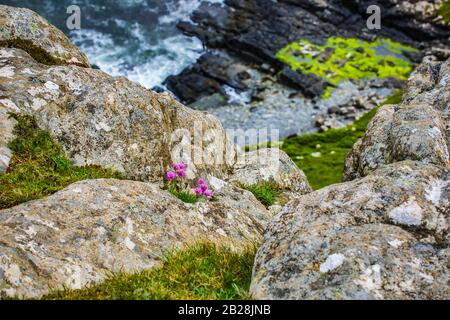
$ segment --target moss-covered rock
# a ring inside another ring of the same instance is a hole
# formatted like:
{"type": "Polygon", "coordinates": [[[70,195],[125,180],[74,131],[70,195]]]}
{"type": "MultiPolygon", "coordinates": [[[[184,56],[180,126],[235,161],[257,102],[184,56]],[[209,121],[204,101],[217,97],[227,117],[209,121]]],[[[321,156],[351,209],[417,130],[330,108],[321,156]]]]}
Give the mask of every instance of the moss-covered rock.
{"type": "Polygon", "coordinates": [[[74,45],[70,41],[64,34],[64,33],[49,23],[48,21],[29,9],[0,5],[0,47],[12,47],[24,50],[30,54],[38,62],[49,65],[77,65],[83,67],[90,67],[87,57],[74,45]]]}
{"type": "MultiPolygon", "coordinates": [[[[332,85],[337,85],[342,81],[356,79],[367,79],[375,77],[382,78],[394,77],[405,80],[412,69],[412,64],[404,55],[405,53],[417,51],[412,47],[400,44],[389,39],[380,39],[373,42],[368,42],[353,38],[346,38],[330,37],[325,45],[317,45],[307,40],[292,43],[280,50],[277,54],[277,58],[286,63],[294,70],[298,70],[306,74],[313,74],[322,78],[332,85]]],[[[332,86],[328,86],[323,94],[323,98],[328,98],[331,92],[332,86]]]]}

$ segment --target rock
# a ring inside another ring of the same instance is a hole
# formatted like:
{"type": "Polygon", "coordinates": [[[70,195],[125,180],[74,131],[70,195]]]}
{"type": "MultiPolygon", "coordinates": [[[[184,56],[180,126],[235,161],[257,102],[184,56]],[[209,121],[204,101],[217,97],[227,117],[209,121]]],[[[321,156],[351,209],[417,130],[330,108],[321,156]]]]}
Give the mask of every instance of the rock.
{"type": "Polygon", "coordinates": [[[0,49],[0,85],[1,91],[0,110],[11,109],[33,115],[41,128],[49,131],[52,137],[58,141],[72,161],[77,165],[99,165],[122,172],[130,179],[158,182],[162,180],[165,172],[173,161],[181,160],[189,164],[188,178],[194,178],[200,175],[213,174],[219,177],[226,177],[234,159],[234,147],[227,139],[223,128],[219,121],[211,115],[190,109],[175,101],[169,93],[158,94],[144,88],[122,77],[112,77],[98,70],[69,66],[47,66],[36,62],[25,52],[19,49],[0,49]]]}
{"type": "Polygon", "coordinates": [[[287,85],[300,90],[308,97],[312,97],[321,96],[324,92],[327,86],[331,85],[319,77],[313,74],[306,74],[298,70],[293,70],[289,67],[284,67],[280,75],[280,80],[287,85]]]}
{"type": "Polygon", "coordinates": [[[369,125],[364,137],[357,142],[347,157],[344,176],[347,181],[366,175],[381,165],[409,159],[422,161],[426,163],[432,163],[446,167],[450,167],[448,146],[450,145],[450,134],[447,128],[448,124],[448,112],[450,97],[450,59],[445,62],[437,62],[427,56],[424,61],[411,76],[408,82],[408,86],[402,103],[397,106],[392,105],[382,107],[369,125]]]}
{"type": "Polygon", "coordinates": [[[228,56],[223,54],[222,55],[207,53],[202,55],[194,65],[189,68],[184,70],[180,74],[168,77],[165,82],[168,88],[178,96],[183,102],[188,103],[198,102],[203,97],[211,95],[224,94],[222,85],[226,85],[239,90],[247,89],[247,83],[251,76],[247,71],[247,67],[240,63],[233,60],[228,56]]]}
{"type": "Polygon", "coordinates": [[[0,232],[2,236],[0,247],[0,295],[4,297],[36,298],[46,294],[52,289],[60,289],[64,286],[74,289],[102,280],[110,272],[136,272],[160,265],[162,255],[169,250],[203,239],[222,245],[228,244],[237,251],[254,241],[258,241],[270,217],[269,213],[250,193],[227,184],[217,191],[214,200],[187,205],[154,184],[130,181],[108,180],[89,180],[76,183],[47,198],[26,203],[0,212],[0,232]]]}
{"type": "Polygon", "coordinates": [[[305,194],[312,191],[305,175],[287,155],[285,152],[277,148],[269,148],[267,149],[261,149],[241,154],[238,157],[236,163],[233,168],[233,174],[229,180],[243,185],[252,185],[264,182],[270,182],[275,184],[285,191],[301,194],[305,194]]]}
{"type": "Polygon", "coordinates": [[[17,111],[17,107],[10,101],[5,99],[0,99],[0,103],[6,106],[6,108],[0,107],[0,161],[0,174],[4,173],[8,169],[9,165],[12,155],[12,151],[8,147],[8,143],[14,138],[13,131],[16,124],[15,120],[10,118],[8,114],[10,112],[17,111]]]}
{"type": "MultiPolygon", "coordinates": [[[[356,4],[350,5],[348,1],[338,0],[317,1],[313,0],[303,1],[285,0],[281,1],[263,0],[228,0],[225,4],[213,3],[203,3],[193,14],[191,18],[192,22],[182,22],[177,25],[183,32],[197,37],[208,47],[232,57],[235,62],[249,65],[258,64],[267,72],[272,68],[282,72],[281,80],[299,89],[309,96],[322,96],[324,84],[313,76],[301,74],[284,67],[276,57],[278,51],[290,43],[304,39],[320,44],[331,36],[350,38],[357,38],[368,41],[373,41],[375,37],[392,39],[396,41],[418,47],[420,42],[428,48],[433,40],[437,40],[448,47],[448,26],[435,20],[436,12],[439,5],[423,1],[403,1],[398,5],[390,0],[368,1],[360,1],[356,4]],[[383,19],[385,22],[380,30],[367,30],[367,8],[371,5],[378,5],[384,13],[383,19]]],[[[421,54],[410,54],[409,58],[416,62],[420,62],[421,54]]],[[[323,52],[320,58],[326,61],[331,52],[323,52]]],[[[198,68],[199,72],[205,76],[204,68],[198,68]]],[[[209,62],[216,69],[217,62],[209,62]]],[[[227,59],[219,59],[221,64],[227,59]]]]}
{"type": "Polygon", "coordinates": [[[303,196],[288,203],[269,225],[266,231],[262,247],[258,251],[254,266],[251,293],[255,299],[448,299],[448,280],[450,275],[448,265],[450,239],[449,235],[450,211],[450,173],[437,166],[410,161],[404,161],[381,167],[365,178],[331,186],[303,196]]]}
{"type": "Polygon", "coordinates": [[[201,98],[207,96],[218,93],[224,95],[225,93],[222,88],[219,82],[196,72],[192,69],[188,69],[183,71],[182,73],[176,76],[169,76],[164,83],[168,89],[178,96],[184,103],[191,103],[195,102],[201,98]]]}
{"type": "Polygon", "coordinates": [[[448,132],[445,127],[448,115],[448,97],[448,61],[444,63],[431,63],[429,58],[412,75],[402,103],[397,106],[388,105],[381,108],[370,124],[364,137],[359,140],[347,158],[345,176],[350,181],[330,186],[297,198],[288,203],[267,227],[263,243],[256,256],[251,285],[251,293],[255,299],[448,299],[449,280],[450,234],[450,170],[448,162],[448,132]]]}
{"type": "Polygon", "coordinates": [[[76,65],[89,68],[90,66],[88,59],[78,48],[71,43],[64,33],[52,25],[46,20],[34,12],[29,9],[0,5],[0,24],[2,27],[0,31],[0,47],[13,47],[23,49],[35,58],[46,64],[69,65],[76,65]]]}

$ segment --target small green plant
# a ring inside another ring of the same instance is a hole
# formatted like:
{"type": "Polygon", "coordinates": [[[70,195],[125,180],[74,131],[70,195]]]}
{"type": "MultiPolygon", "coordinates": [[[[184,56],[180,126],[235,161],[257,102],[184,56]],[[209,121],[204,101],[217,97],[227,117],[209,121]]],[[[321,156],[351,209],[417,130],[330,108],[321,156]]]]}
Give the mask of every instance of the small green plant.
{"type": "Polygon", "coordinates": [[[169,187],[168,191],[176,197],[182,201],[186,203],[190,203],[192,204],[198,202],[198,197],[194,194],[188,191],[179,191],[175,189],[170,189],[169,187]]]}
{"type": "MultiPolygon", "coordinates": [[[[311,186],[316,190],[332,184],[341,182],[344,169],[344,165],[346,156],[358,139],[363,136],[370,121],[379,109],[375,108],[367,113],[353,124],[343,128],[337,129],[331,129],[321,133],[309,134],[288,138],[283,141],[282,148],[306,175],[311,186]]],[[[402,92],[397,92],[380,105],[401,103],[402,92]]]]}
{"type": "Polygon", "coordinates": [[[244,185],[243,188],[249,191],[263,204],[267,207],[271,206],[275,203],[277,198],[281,192],[279,186],[274,183],[270,182],[262,182],[257,184],[251,185],[244,185]]]}
{"type": "Polygon", "coordinates": [[[89,179],[110,178],[123,179],[122,175],[114,171],[97,166],[76,167],[71,162],[64,154],[60,146],[50,137],[49,133],[43,130],[39,129],[34,118],[30,116],[21,114],[11,114],[9,115],[17,121],[14,131],[15,139],[10,142],[8,146],[13,153],[8,171],[0,176],[0,209],[5,209],[30,200],[38,199],[56,192],[77,181],[89,179]]]}
{"type": "Polygon", "coordinates": [[[189,300],[193,299],[206,300],[214,299],[229,300],[250,299],[248,292],[250,284],[253,264],[257,246],[251,246],[238,254],[225,247],[219,247],[210,243],[198,243],[183,250],[170,252],[164,259],[161,267],[134,274],[117,273],[109,276],[104,282],[90,286],[80,290],[65,290],[52,293],[45,297],[46,300],[110,300],[114,299],[121,300],[189,300]]]}

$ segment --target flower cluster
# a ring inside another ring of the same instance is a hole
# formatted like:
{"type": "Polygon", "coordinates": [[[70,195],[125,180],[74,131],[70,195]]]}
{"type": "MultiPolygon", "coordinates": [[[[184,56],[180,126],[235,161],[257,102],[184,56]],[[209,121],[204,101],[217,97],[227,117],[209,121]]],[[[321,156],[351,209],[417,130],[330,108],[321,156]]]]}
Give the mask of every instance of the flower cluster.
{"type": "Polygon", "coordinates": [[[204,179],[199,179],[198,182],[198,186],[194,191],[197,196],[204,196],[207,198],[212,198],[214,194],[209,188],[204,179]]]}
{"type": "MultiPolygon", "coordinates": [[[[166,178],[169,182],[169,190],[176,191],[180,191],[187,190],[187,188],[183,188],[177,185],[176,181],[177,177],[182,178],[186,178],[186,173],[187,165],[183,163],[175,163],[171,166],[174,168],[166,173],[166,178]]],[[[198,179],[198,187],[194,189],[194,194],[198,197],[204,196],[205,198],[210,199],[215,195],[209,188],[204,179],[198,179]]],[[[183,180],[185,179],[181,179],[183,184],[183,180]]]]}
{"type": "Polygon", "coordinates": [[[166,177],[168,181],[172,181],[176,179],[177,175],[179,177],[185,177],[186,175],[186,171],[187,165],[183,163],[174,163],[173,165],[173,169],[176,171],[169,171],[166,173],[166,177]]]}

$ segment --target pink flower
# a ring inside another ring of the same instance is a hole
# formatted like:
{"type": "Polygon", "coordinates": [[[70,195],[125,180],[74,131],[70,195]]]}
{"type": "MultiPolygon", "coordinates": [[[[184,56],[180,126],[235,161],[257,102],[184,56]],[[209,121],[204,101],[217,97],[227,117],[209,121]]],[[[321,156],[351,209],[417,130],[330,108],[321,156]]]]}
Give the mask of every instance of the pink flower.
{"type": "Polygon", "coordinates": [[[186,175],[186,173],[184,169],[181,169],[177,170],[177,173],[179,177],[185,177],[186,175]]]}
{"type": "Polygon", "coordinates": [[[167,180],[171,181],[175,179],[176,178],[176,174],[172,171],[168,171],[166,175],[167,180]]]}
{"type": "Polygon", "coordinates": [[[205,197],[210,198],[212,198],[214,194],[212,191],[209,190],[205,190],[207,191],[203,191],[205,192],[203,193],[205,197]]]}
{"type": "Polygon", "coordinates": [[[205,184],[201,184],[200,187],[203,192],[204,192],[208,190],[208,186],[205,184]]]}
{"type": "Polygon", "coordinates": [[[199,196],[203,194],[203,190],[202,189],[198,187],[198,189],[197,187],[194,191],[197,196],[199,196]]]}
{"type": "Polygon", "coordinates": [[[187,165],[183,163],[175,163],[174,162],[173,167],[176,171],[181,170],[185,170],[187,167],[187,165]]]}
{"type": "Polygon", "coordinates": [[[198,184],[201,186],[202,185],[206,185],[206,181],[202,178],[198,180],[198,184]]]}

